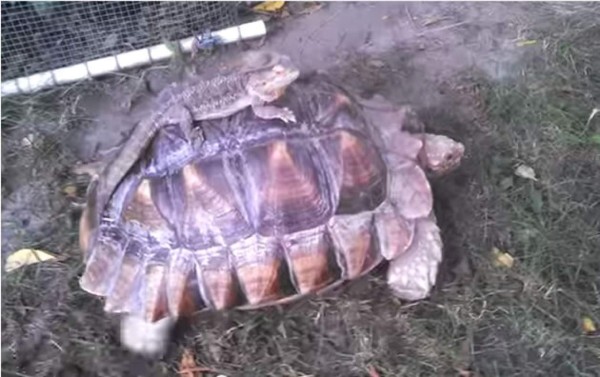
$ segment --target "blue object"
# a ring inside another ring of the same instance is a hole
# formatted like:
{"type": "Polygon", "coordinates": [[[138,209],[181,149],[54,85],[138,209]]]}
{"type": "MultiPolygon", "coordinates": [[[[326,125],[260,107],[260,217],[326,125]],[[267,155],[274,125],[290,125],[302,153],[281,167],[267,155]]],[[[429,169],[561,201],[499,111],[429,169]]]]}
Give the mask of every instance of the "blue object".
{"type": "Polygon", "coordinates": [[[195,44],[196,48],[201,49],[207,49],[212,48],[219,44],[222,44],[222,38],[216,35],[213,35],[211,31],[207,31],[203,33],[201,37],[196,36],[195,39],[195,44]]]}

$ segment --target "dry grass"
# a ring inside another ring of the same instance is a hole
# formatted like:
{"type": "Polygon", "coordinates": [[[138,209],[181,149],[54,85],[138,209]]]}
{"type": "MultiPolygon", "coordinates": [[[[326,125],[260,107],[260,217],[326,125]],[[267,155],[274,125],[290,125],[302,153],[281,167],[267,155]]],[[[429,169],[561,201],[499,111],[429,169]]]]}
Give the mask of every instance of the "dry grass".
{"type": "MultiPolygon", "coordinates": [[[[82,270],[74,241],[76,222],[65,225],[54,241],[37,241],[37,246],[62,250],[65,260],[30,267],[2,277],[2,372],[9,376],[72,376],[173,375],[183,346],[193,349],[198,362],[228,376],[368,376],[372,367],[382,376],[537,376],[596,376],[600,374],[600,334],[585,334],[581,318],[588,316],[600,327],[600,143],[600,117],[587,121],[593,109],[600,106],[600,46],[599,7],[589,5],[582,14],[582,7],[561,6],[561,17],[531,28],[541,47],[514,82],[490,83],[469,71],[454,81],[448,103],[441,108],[421,109],[429,128],[464,140],[469,155],[457,173],[434,181],[436,207],[446,246],[445,268],[432,299],[405,306],[389,294],[381,270],[330,295],[287,306],[246,313],[204,314],[179,338],[178,345],[164,361],[152,363],[126,355],[118,346],[115,322],[104,315],[97,299],[80,290],[76,279],[82,270]],[[511,253],[516,261],[511,269],[493,265],[492,246],[511,253]],[[535,169],[538,182],[514,176],[514,166],[523,163],[535,169]]],[[[16,150],[11,142],[22,138],[6,128],[8,115],[15,125],[38,124],[30,117],[45,118],[36,102],[34,112],[21,102],[9,114],[3,102],[3,198],[17,188],[6,186],[11,169],[21,161],[5,154],[16,150]]],[[[71,181],[64,169],[73,161],[57,148],[50,148],[54,167],[41,169],[58,188],[71,181]]],[[[374,80],[369,71],[364,78],[386,90],[384,79],[374,80]]],[[[43,137],[51,145],[61,139],[51,135],[43,137]]],[[[387,65],[399,63],[390,56],[387,65]]]]}

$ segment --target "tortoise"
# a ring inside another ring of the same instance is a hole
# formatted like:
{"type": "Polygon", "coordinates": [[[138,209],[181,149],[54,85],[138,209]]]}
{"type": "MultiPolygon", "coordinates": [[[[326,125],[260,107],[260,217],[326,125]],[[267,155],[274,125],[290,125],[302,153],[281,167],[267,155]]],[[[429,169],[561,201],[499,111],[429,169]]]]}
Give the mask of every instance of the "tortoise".
{"type": "Polygon", "coordinates": [[[80,225],[80,244],[87,265],[79,283],[86,292],[104,297],[104,311],[121,314],[121,342],[128,350],[148,356],[162,355],[168,347],[171,330],[177,320],[201,310],[252,309],[289,302],[311,294],[317,294],[364,275],[383,262],[388,262],[387,281],[394,296],[411,301],[429,297],[442,257],[442,241],[433,210],[433,196],[427,174],[449,173],[459,165],[464,153],[464,145],[444,135],[427,134],[411,106],[395,106],[379,95],[367,100],[354,96],[320,72],[298,78],[274,105],[289,107],[296,115],[296,122],[287,124],[278,119],[258,119],[249,108],[225,118],[201,121],[194,125],[202,130],[204,141],[199,145],[187,139],[176,123],[162,128],[114,191],[95,230],[85,220],[94,198],[90,189],[80,225]]]}

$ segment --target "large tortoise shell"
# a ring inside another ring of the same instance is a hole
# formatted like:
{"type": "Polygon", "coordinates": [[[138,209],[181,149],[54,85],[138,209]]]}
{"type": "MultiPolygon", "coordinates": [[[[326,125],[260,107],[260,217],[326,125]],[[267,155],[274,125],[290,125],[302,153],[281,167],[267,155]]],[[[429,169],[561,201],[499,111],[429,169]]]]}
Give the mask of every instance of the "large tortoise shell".
{"type": "Polygon", "coordinates": [[[80,284],[87,292],[106,297],[105,311],[130,313],[155,321],[167,316],[178,317],[199,309],[250,308],[279,303],[330,287],[369,272],[384,259],[390,259],[406,250],[412,242],[418,222],[429,217],[432,210],[432,195],[425,174],[416,161],[418,147],[399,161],[397,153],[390,157],[390,143],[363,117],[358,104],[347,93],[320,77],[297,80],[275,105],[289,107],[295,114],[298,122],[290,125],[277,120],[258,119],[249,108],[228,118],[198,123],[204,138],[203,143],[190,143],[176,124],[162,128],[148,149],[114,192],[97,231],[93,235],[82,232],[82,245],[95,237],[86,257],[86,269],[80,284]]]}

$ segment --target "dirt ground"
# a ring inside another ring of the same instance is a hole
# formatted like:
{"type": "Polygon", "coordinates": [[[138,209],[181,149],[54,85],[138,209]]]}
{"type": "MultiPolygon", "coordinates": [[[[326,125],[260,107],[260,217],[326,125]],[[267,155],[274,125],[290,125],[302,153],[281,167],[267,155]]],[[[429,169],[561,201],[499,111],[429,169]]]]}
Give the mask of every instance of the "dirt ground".
{"type": "Polygon", "coordinates": [[[206,366],[208,376],[600,376],[600,332],[592,327],[600,327],[600,115],[593,117],[593,110],[600,107],[600,3],[362,3],[328,3],[321,7],[289,3],[289,17],[271,19],[268,38],[226,48],[213,55],[187,64],[177,61],[100,81],[84,83],[46,93],[2,99],[2,256],[25,246],[56,252],[60,258],[2,275],[2,373],[8,376],[175,376],[184,347],[192,351],[198,365],[206,366]],[[458,171],[432,182],[445,248],[443,268],[431,298],[414,304],[401,303],[388,292],[383,269],[326,295],[289,305],[250,312],[204,313],[178,335],[175,346],[163,360],[153,362],[130,355],[119,346],[117,320],[104,314],[100,300],[82,291],[77,282],[83,268],[76,241],[79,210],[86,181],[68,171],[75,162],[91,160],[98,151],[114,145],[149,109],[147,100],[167,82],[184,79],[186,74],[204,74],[234,51],[261,45],[289,54],[303,70],[323,69],[360,95],[382,94],[394,102],[414,105],[430,131],[446,134],[465,143],[467,154],[458,171]],[[514,173],[519,164],[534,168],[536,180],[523,178],[514,173]],[[513,266],[498,265],[493,249],[512,255],[513,266]]]}

